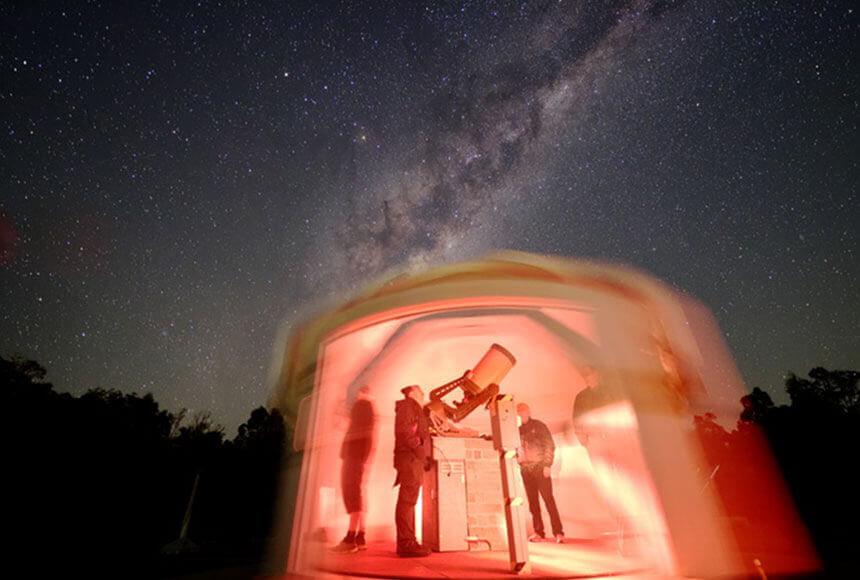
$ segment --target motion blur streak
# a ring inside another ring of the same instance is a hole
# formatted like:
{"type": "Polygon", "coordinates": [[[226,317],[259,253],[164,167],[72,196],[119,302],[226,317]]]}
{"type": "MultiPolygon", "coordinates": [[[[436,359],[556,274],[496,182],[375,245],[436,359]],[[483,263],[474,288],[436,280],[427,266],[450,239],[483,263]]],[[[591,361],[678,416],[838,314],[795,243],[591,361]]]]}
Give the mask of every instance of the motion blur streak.
{"type": "MultiPolygon", "coordinates": [[[[300,460],[285,466],[282,504],[270,573],[411,575],[416,570],[393,558],[393,411],[401,386],[419,383],[427,392],[463,374],[496,342],[512,353],[517,362],[502,382],[501,391],[529,404],[532,416],[547,424],[558,447],[551,475],[568,543],[531,545],[533,573],[605,575],[636,571],[667,575],[715,577],[756,573],[753,561],[759,559],[768,573],[791,573],[818,568],[818,561],[765,445],[753,432],[741,463],[749,467],[737,482],[705,458],[706,437],[695,428],[697,416],[725,422],[738,415],[743,388],[716,330],[701,306],[647,276],[626,268],[517,253],[500,253],[481,261],[450,265],[419,274],[393,278],[299,328],[285,347],[280,380],[271,400],[298,429],[300,460]],[[368,384],[378,416],[374,453],[366,470],[368,551],[335,559],[326,550],[332,532],[345,528],[347,517],[339,500],[339,450],[348,411],[359,387],[368,384]]],[[[454,560],[435,553],[422,564],[454,577],[505,572],[506,546],[494,545],[492,553],[462,552],[454,560]]],[[[479,508],[492,513],[468,516],[469,529],[492,522],[503,527],[501,494],[496,502],[439,497],[439,502],[465,501],[465,512],[479,508]]],[[[495,463],[480,464],[481,454],[465,455],[464,480],[469,495],[480,496],[495,463]]],[[[489,415],[480,408],[463,419],[459,426],[490,433],[489,415]]]]}

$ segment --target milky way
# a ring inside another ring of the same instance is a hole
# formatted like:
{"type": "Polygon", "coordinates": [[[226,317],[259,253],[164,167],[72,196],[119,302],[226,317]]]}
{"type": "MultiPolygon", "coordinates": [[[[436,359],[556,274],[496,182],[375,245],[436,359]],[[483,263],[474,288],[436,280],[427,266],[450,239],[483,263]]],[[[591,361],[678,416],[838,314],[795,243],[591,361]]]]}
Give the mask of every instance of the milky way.
{"type": "Polygon", "coordinates": [[[350,204],[350,231],[344,239],[350,277],[366,278],[386,268],[403,264],[421,267],[486,251],[499,241],[482,227],[491,223],[500,206],[517,207],[525,202],[521,188],[540,171],[550,170],[534,156],[538,145],[557,129],[557,123],[587,110],[604,76],[621,62],[636,43],[649,43],[649,26],[672,6],[652,2],[620,3],[591,7],[558,3],[541,12],[530,26],[513,31],[500,42],[517,48],[504,53],[515,57],[511,60],[493,59],[491,54],[480,54],[476,59],[481,66],[461,65],[442,94],[428,100],[426,124],[415,147],[421,151],[420,160],[406,167],[397,167],[397,161],[391,162],[400,177],[367,186],[350,204]]]}
{"type": "Polygon", "coordinates": [[[214,3],[54,7],[4,4],[0,12],[0,177],[0,356],[22,355],[41,362],[58,389],[79,393],[97,387],[152,393],[167,409],[209,410],[231,430],[265,399],[277,332],[389,273],[472,257],[500,248],[627,263],[701,299],[714,311],[748,385],[764,387],[780,399],[782,373],[808,371],[811,367],[860,368],[858,222],[856,12],[851,1],[757,3],[710,0],[666,2],[313,2],[267,3],[242,9],[214,3]]]}

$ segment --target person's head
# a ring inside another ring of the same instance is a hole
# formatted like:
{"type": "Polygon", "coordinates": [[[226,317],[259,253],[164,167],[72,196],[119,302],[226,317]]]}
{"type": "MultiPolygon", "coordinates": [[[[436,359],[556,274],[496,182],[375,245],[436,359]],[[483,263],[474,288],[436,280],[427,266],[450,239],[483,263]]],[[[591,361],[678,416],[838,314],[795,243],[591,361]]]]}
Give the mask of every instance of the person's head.
{"type": "Polygon", "coordinates": [[[400,389],[406,398],[410,398],[414,400],[419,404],[423,404],[424,397],[424,393],[419,385],[411,385],[400,389]]]}
{"type": "Polygon", "coordinates": [[[357,391],[357,398],[361,399],[365,399],[369,398],[370,394],[370,389],[369,385],[363,384],[357,391]]]}
{"type": "Polygon", "coordinates": [[[600,382],[600,376],[597,370],[593,366],[589,365],[583,365],[580,370],[581,376],[582,376],[587,387],[597,387],[600,382]]]}
{"type": "Polygon", "coordinates": [[[529,405],[523,402],[519,402],[516,407],[516,410],[523,424],[527,423],[530,419],[530,409],[529,405]]]}

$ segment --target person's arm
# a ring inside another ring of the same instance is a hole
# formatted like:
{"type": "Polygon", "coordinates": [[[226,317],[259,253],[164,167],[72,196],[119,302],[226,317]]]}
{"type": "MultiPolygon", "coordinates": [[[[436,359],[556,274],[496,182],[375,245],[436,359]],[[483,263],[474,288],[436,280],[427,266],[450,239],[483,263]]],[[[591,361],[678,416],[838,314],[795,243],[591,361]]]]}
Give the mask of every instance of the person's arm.
{"type": "Polygon", "coordinates": [[[543,457],[543,473],[544,477],[550,477],[551,469],[554,459],[555,445],[551,434],[547,426],[544,423],[541,432],[541,438],[543,457]]]}
{"type": "Polygon", "coordinates": [[[587,447],[589,439],[589,431],[586,427],[582,418],[587,411],[587,400],[586,391],[582,391],[576,396],[572,416],[572,420],[576,437],[580,444],[587,447]]]}

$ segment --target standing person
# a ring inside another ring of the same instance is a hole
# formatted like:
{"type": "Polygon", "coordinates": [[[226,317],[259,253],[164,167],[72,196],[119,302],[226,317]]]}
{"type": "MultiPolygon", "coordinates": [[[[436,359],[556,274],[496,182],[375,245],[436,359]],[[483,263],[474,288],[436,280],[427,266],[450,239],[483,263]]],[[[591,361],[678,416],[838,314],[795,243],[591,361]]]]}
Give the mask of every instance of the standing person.
{"type": "Polygon", "coordinates": [[[602,383],[600,372],[593,365],[583,365],[579,370],[586,387],[575,396],[572,416],[573,424],[577,438],[586,451],[597,483],[607,502],[607,506],[613,523],[614,530],[604,535],[617,538],[617,549],[620,554],[625,554],[629,551],[625,544],[625,520],[622,510],[623,504],[618,496],[621,486],[618,463],[630,446],[629,438],[624,434],[624,430],[607,424],[605,414],[602,418],[600,411],[622,400],[618,392],[611,389],[602,383]]]}
{"type": "Polygon", "coordinates": [[[539,500],[539,496],[542,497],[551,521],[553,535],[557,543],[563,543],[564,535],[561,521],[552,490],[551,469],[554,459],[555,446],[550,431],[544,423],[531,417],[529,405],[521,402],[517,406],[517,412],[522,422],[519,428],[521,443],[520,465],[523,480],[533,521],[534,533],[528,541],[537,542],[546,539],[539,500]]]}
{"type": "Polygon", "coordinates": [[[364,507],[362,493],[365,466],[373,448],[374,432],[376,417],[374,406],[371,399],[369,385],[363,385],[358,391],[350,412],[350,422],[341,447],[340,456],[342,460],[341,483],[344,504],[350,519],[347,534],[340,543],[330,549],[334,552],[341,553],[350,553],[366,549],[364,518],[364,507]]]}
{"type": "Polygon", "coordinates": [[[608,396],[600,384],[600,376],[597,370],[591,365],[584,365],[580,370],[586,388],[577,393],[574,402],[572,417],[574,429],[579,442],[590,452],[591,439],[597,439],[604,436],[603,430],[591,424],[585,417],[589,412],[594,411],[610,403],[608,396]]]}
{"type": "Polygon", "coordinates": [[[430,550],[418,543],[415,534],[415,507],[422,482],[424,469],[429,453],[429,422],[422,409],[424,391],[417,385],[411,385],[401,389],[405,399],[395,402],[395,433],[394,466],[397,471],[397,477],[395,484],[400,486],[395,512],[395,520],[397,532],[397,555],[403,557],[420,557],[429,555],[430,550]]]}

